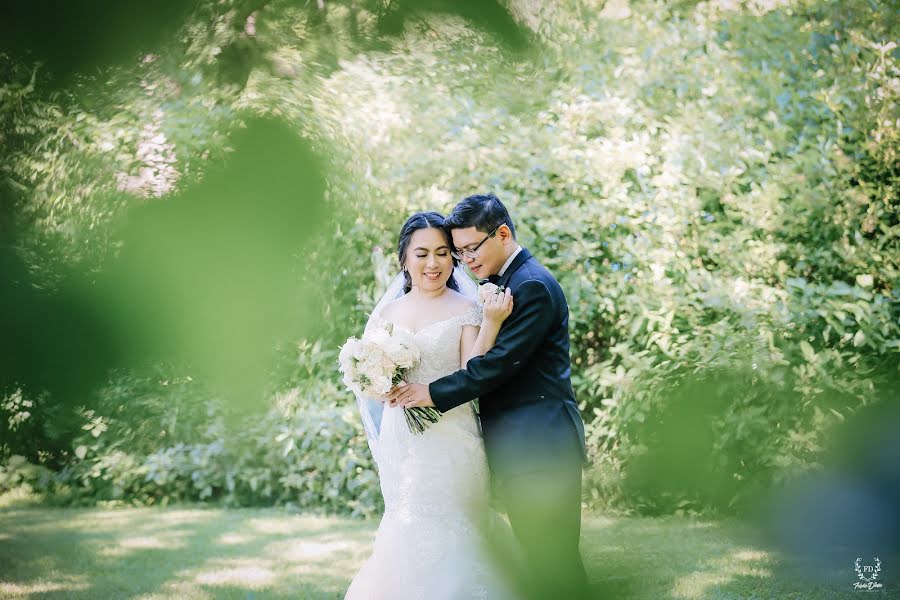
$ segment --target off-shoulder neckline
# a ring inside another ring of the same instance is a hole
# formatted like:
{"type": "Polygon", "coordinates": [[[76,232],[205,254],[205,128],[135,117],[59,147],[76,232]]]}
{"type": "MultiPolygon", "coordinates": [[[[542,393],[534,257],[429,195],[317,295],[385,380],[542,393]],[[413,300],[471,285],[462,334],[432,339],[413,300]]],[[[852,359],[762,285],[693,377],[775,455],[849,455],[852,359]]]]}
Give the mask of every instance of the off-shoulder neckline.
{"type": "Polygon", "coordinates": [[[438,324],[445,323],[454,320],[464,318],[473,312],[477,312],[478,306],[477,304],[472,306],[465,311],[461,313],[447,318],[432,322],[414,331],[404,326],[385,319],[378,314],[372,315],[372,317],[381,321],[402,329],[413,335],[416,335],[438,324]]]}

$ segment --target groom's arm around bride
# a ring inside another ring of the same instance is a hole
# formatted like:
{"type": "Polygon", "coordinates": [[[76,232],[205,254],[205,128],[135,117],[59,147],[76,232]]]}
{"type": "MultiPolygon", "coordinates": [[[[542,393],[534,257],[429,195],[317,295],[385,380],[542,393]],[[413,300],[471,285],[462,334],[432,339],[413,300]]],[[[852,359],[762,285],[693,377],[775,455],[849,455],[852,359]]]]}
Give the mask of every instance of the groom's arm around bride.
{"type": "Polygon", "coordinates": [[[516,242],[513,221],[498,198],[490,194],[468,197],[457,206],[445,222],[452,236],[456,256],[478,277],[498,276],[497,283],[511,289],[515,306],[497,334],[495,345],[485,355],[471,358],[463,369],[423,386],[410,386],[396,390],[392,398],[405,405],[432,405],[444,412],[479,397],[484,443],[490,467],[514,531],[524,553],[531,579],[526,588],[538,598],[586,598],[586,579],[578,547],[581,511],[581,469],[584,458],[584,429],[570,381],[568,306],[562,289],[549,271],[516,242]]]}

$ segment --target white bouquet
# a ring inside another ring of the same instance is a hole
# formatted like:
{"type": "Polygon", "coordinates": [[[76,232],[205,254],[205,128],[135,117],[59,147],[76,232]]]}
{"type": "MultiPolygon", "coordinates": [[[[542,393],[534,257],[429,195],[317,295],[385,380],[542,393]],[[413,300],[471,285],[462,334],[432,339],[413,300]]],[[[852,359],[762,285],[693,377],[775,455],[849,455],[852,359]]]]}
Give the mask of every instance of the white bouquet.
{"type": "MultiPolygon", "coordinates": [[[[360,340],[351,336],[342,347],[339,357],[339,367],[343,377],[343,383],[355,394],[362,397],[386,400],[391,388],[404,380],[404,375],[418,364],[421,358],[421,353],[412,334],[387,322],[382,322],[374,325],[365,332],[360,340]]],[[[441,412],[431,407],[404,408],[407,423],[411,432],[422,433],[428,427],[439,420],[441,412]]]]}

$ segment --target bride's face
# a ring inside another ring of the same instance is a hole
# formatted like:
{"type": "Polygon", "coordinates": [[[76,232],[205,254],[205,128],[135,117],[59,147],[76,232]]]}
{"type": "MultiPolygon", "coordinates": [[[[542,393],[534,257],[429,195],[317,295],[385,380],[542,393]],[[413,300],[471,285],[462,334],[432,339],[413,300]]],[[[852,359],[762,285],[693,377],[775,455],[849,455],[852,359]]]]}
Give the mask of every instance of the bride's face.
{"type": "Polygon", "coordinates": [[[452,274],[453,266],[449,245],[443,232],[435,228],[418,229],[412,234],[406,253],[406,267],[409,272],[413,287],[419,287],[421,291],[435,291],[446,285],[452,274]]]}

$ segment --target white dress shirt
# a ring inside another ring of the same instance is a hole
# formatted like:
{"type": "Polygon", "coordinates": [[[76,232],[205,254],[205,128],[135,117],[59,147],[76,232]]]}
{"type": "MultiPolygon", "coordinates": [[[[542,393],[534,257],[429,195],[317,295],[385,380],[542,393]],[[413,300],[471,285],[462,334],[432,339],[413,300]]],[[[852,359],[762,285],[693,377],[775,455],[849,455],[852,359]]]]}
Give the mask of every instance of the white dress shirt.
{"type": "Polygon", "coordinates": [[[518,246],[516,250],[510,255],[504,264],[499,271],[498,276],[503,276],[505,272],[509,266],[513,261],[517,255],[521,252],[522,248],[521,246],[518,246]]]}

